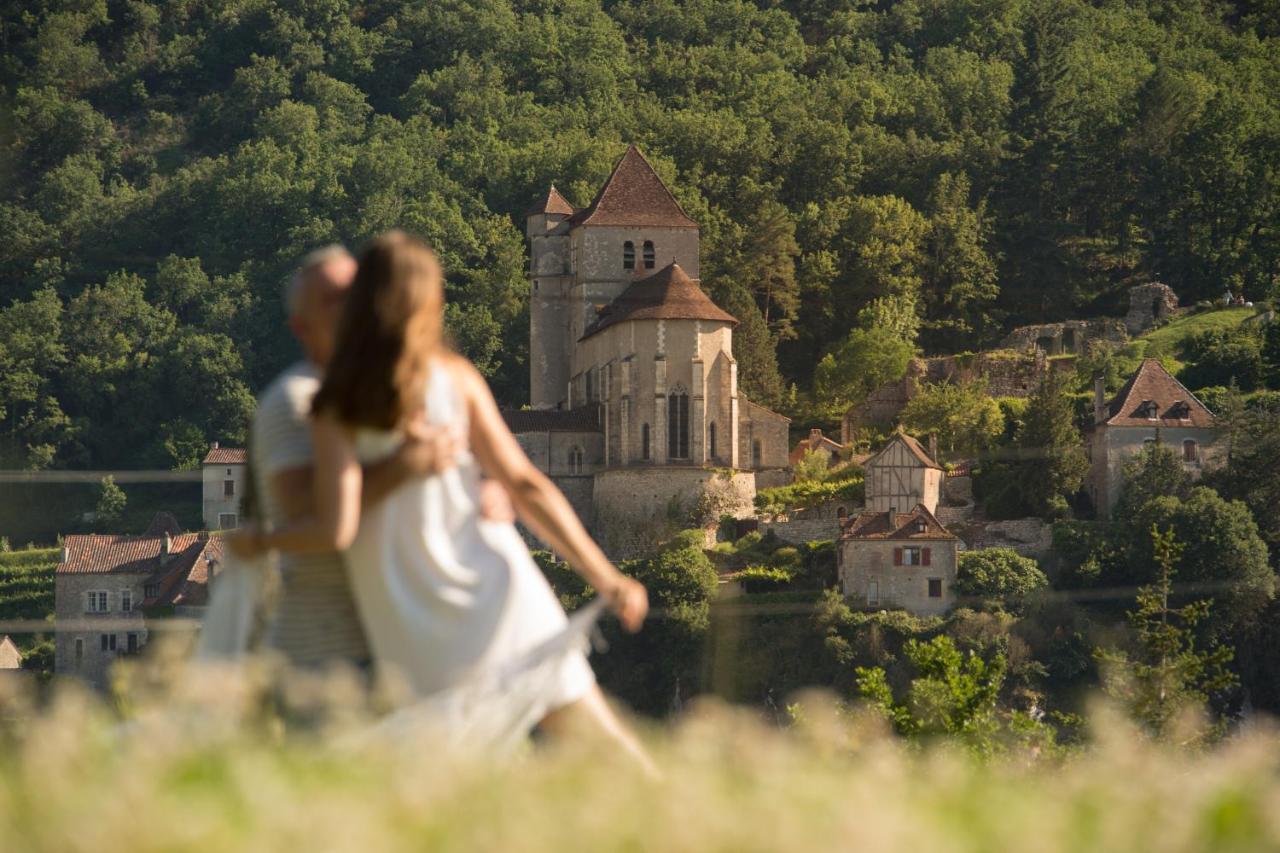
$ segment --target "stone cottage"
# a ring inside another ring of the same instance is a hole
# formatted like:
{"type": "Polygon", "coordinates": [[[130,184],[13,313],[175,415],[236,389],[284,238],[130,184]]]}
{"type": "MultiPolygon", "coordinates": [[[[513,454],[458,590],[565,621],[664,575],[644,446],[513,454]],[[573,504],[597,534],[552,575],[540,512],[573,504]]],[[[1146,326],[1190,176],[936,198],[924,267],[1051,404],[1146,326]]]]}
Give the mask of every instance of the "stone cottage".
{"type": "Polygon", "coordinates": [[[917,504],[908,512],[886,511],[865,511],[845,523],[837,545],[837,571],[843,594],[870,608],[903,609],[918,615],[941,615],[955,603],[954,585],[959,540],[945,528],[923,504],[917,504]]]}
{"type": "Polygon", "coordinates": [[[823,435],[822,429],[812,427],[808,437],[800,440],[793,448],[788,458],[789,463],[793,466],[802,461],[806,453],[811,452],[821,454],[825,458],[828,465],[835,464],[845,446],[823,435]]]}
{"type": "Polygon", "coordinates": [[[158,513],[144,533],[138,536],[114,535],[72,535],[65,538],[61,561],[55,571],[55,619],[58,630],[55,648],[55,674],[79,677],[97,687],[106,686],[110,665],[118,657],[139,652],[146,644],[155,619],[172,614],[199,618],[207,604],[209,581],[215,564],[221,559],[221,539],[206,533],[183,533],[171,513],[158,513]]]}
{"type": "Polygon", "coordinates": [[[1155,359],[1147,358],[1112,399],[1107,401],[1100,377],[1095,382],[1094,422],[1086,443],[1090,464],[1087,488],[1100,517],[1108,517],[1117,502],[1122,486],[1124,464],[1148,445],[1159,443],[1172,448],[1182,460],[1187,471],[1197,478],[1214,453],[1216,434],[1214,415],[1155,359]]]}
{"type": "Polygon", "coordinates": [[[788,470],[788,419],[741,396],[731,344],[736,319],[715,304],[699,286],[700,227],[684,211],[638,148],[629,147],[589,207],[578,209],[552,186],[525,215],[530,249],[530,412],[507,413],[507,420],[529,457],[567,493],[583,518],[598,531],[610,518],[633,525],[692,506],[711,489],[720,493],[723,512],[750,514],[758,476],[788,470]]]}

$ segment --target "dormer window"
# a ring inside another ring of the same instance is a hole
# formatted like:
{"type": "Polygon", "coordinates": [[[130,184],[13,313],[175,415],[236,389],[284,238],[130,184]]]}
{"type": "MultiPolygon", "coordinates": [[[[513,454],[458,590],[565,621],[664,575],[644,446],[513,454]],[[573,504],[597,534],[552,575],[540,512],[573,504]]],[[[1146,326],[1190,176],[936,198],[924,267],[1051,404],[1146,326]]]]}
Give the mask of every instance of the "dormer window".
{"type": "Polygon", "coordinates": [[[625,241],[623,249],[623,266],[624,270],[635,270],[635,249],[633,241],[625,241]]]}
{"type": "Polygon", "coordinates": [[[916,533],[920,534],[924,534],[927,530],[927,522],[922,519],[918,519],[915,524],[916,533]]]}
{"type": "Polygon", "coordinates": [[[1170,416],[1179,419],[1185,419],[1189,418],[1190,408],[1188,403],[1184,400],[1178,400],[1170,407],[1170,416]]]}
{"type": "Polygon", "coordinates": [[[1144,400],[1139,407],[1139,414],[1149,420],[1158,420],[1159,408],[1155,400],[1144,400]]]}
{"type": "Polygon", "coordinates": [[[656,261],[656,255],[653,241],[646,240],[643,244],[643,261],[645,269],[654,269],[656,261]]]}

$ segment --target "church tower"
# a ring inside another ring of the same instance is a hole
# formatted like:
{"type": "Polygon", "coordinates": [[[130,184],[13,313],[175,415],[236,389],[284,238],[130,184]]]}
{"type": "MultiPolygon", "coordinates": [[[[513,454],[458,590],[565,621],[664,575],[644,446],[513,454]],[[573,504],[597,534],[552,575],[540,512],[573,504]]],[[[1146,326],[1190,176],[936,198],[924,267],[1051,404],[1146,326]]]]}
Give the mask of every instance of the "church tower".
{"type": "Polygon", "coordinates": [[[553,185],[526,213],[526,235],[530,242],[530,402],[533,409],[555,409],[566,393],[572,341],[568,334],[571,275],[569,243],[569,220],[575,210],[553,185]]]}

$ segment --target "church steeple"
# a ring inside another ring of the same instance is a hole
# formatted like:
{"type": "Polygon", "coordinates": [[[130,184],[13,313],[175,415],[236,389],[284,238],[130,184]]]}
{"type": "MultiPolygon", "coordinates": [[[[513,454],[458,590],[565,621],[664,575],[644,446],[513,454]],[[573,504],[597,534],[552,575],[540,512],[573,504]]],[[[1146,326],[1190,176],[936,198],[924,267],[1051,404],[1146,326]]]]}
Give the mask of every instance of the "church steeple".
{"type": "Polygon", "coordinates": [[[697,223],[687,216],[673,195],[644,156],[635,145],[630,145],[591,205],[574,216],[572,222],[577,225],[697,228],[697,223]]]}

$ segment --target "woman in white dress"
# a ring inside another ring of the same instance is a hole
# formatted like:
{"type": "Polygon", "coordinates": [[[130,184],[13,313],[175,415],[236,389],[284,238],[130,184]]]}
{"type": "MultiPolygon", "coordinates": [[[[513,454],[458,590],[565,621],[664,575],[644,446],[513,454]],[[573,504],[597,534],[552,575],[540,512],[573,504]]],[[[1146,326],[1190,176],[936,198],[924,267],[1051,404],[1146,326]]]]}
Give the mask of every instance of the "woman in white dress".
{"type": "MultiPolygon", "coordinates": [[[[442,345],[443,275],[435,254],[421,242],[399,231],[375,239],[363,253],[326,378],[313,403],[315,517],[278,531],[248,529],[229,543],[243,557],[274,549],[290,551],[345,550],[353,591],[378,668],[401,675],[419,696],[429,696],[522,664],[565,633],[567,618],[513,525],[482,520],[476,510],[481,471],[506,486],[520,518],[590,583],[630,632],[639,629],[649,608],[644,586],[616,570],[587,533],[564,496],[530,462],[506,426],[483,377],[465,360],[442,345]],[[372,510],[360,510],[361,467],[394,450],[408,431],[445,430],[456,464],[436,475],[407,483],[372,510]]],[[[584,725],[605,732],[647,764],[639,745],[608,708],[582,651],[575,648],[565,655],[542,686],[543,728],[553,734],[584,725]]]]}

